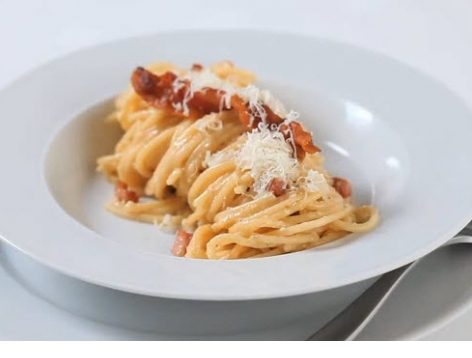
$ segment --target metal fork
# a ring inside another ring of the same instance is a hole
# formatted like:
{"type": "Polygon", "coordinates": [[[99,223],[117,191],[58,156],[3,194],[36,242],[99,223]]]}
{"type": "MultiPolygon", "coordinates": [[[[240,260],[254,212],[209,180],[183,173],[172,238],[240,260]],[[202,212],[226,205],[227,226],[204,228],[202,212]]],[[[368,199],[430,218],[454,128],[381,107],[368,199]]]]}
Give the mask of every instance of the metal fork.
{"type": "MultiPolygon", "coordinates": [[[[317,332],[306,339],[309,341],[330,341],[353,340],[371,320],[397,286],[406,276],[422,259],[418,260],[387,273],[382,276],[360,296],[317,332]]],[[[472,222],[452,239],[445,243],[442,247],[458,244],[472,244],[472,222]]]]}

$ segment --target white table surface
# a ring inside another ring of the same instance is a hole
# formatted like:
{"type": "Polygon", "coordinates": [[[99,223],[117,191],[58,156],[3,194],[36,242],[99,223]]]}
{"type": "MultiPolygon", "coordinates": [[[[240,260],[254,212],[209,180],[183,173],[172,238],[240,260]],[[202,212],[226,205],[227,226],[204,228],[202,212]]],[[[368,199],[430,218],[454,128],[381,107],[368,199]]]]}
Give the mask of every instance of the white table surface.
{"type": "MultiPolygon", "coordinates": [[[[56,57],[82,47],[115,39],[166,30],[190,28],[253,28],[297,32],[355,44],[387,54],[434,76],[467,101],[472,109],[472,4],[472,0],[401,0],[293,0],[289,1],[257,0],[166,0],[78,0],[74,1],[52,0],[0,0],[0,89],[25,72],[56,57]]],[[[472,310],[424,339],[432,340],[472,340],[472,310]]]]}

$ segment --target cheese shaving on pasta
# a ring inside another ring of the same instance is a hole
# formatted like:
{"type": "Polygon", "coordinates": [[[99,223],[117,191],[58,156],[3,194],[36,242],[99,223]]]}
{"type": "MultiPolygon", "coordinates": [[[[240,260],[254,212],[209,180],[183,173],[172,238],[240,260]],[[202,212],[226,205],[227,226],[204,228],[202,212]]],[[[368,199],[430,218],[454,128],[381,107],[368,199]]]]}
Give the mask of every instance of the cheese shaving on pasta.
{"type": "Polygon", "coordinates": [[[198,128],[203,132],[211,136],[211,132],[220,131],[223,129],[223,124],[217,114],[210,114],[198,121],[198,128]]]}
{"type": "Polygon", "coordinates": [[[258,196],[262,196],[270,192],[269,188],[271,182],[275,179],[282,180],[285,184],[285,188],[291,188],[302,186],[311,191],[318,191],[322,185],[326,184],[326,179],[322,174],[315,170],[311,169],[304,173],[296,158],[294,157],[292,148],[280,131],[270,130],[268,126],[261,124],[258,128],[245,135],[247,137],[245,141],[241,146],[239,150],[221,151],[211,154],[208,150],[206,154],[205,162],[208,167],[213,167],[233,159],[241,169],[250,171],[251,177],[255,180],[254,189],[258,196]]]}

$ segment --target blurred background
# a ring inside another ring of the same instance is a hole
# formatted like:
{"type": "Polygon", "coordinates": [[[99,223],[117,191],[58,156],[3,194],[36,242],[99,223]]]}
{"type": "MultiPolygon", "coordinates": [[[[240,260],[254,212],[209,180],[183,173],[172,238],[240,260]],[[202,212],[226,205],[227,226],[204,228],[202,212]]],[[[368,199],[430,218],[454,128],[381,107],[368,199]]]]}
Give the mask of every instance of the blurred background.
{"type": "Polygon", "coordinates": [[[89,0],[64,1],[56,0],[22,0],[16,1],[0,0],[0,87],[24,72],[50,59],[82,47],[115,39],[159,31],[192,28],[257,28],[310,34],[335,40],[361,45],[392,56],[434,75],[458,92],[472,98],[472,72],[468,71],[472,58],[472,52],[468,44],[472,43],[472,0],[417,0],[413,1],[399,0],[280,0],[276,1],[266,0],[132,0],[103,0],[99,1],[89,0]]]}

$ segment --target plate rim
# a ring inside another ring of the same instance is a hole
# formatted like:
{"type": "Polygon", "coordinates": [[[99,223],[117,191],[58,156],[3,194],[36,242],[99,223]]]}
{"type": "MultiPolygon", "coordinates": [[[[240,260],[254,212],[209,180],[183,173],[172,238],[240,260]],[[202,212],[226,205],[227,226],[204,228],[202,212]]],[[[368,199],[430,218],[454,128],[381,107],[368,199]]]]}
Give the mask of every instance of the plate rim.
{"type": "MultiPolygon", "coordinates": [[[[472,206],[469,213],[464,213],[462,218],[452,225],[447,233],[439,236],[427,246],[423,247],[414,253],[392,264],[385,264],[356,277],[337,281],[336,283],[326,284],[321,288],[314,289],[309,287],[303,289],[287,291],[281,294],[263,294],[240,296],[234,295],[217,297],[209,296],[205,293],[197,293],[188,294],[148,291],[142,288],[131,287],[109,282],[105,282],[90,276],[80,274],[56,263],[49,262],[44,258],[26,250],[11,241],[0,233],[0,240],[14,247],[30,257],[53,269],[70,276],[99,285],[124,291],[147,295],[172,298],[195,300],[215,300],[219,301],[230,300],[249,300],[291,296],[305,294],[338,287],[365,280],[397,268],[429,253],[466,226],[472,216],[472,206]]],[[[421,70],[376,51],[344,42],[330,40],[314,36],[287,31],[254,30],[250,29],[201,29],[191,30],[178,30],[162,31],[148,34],[125,37],[80,48],[45,62],[38,66],[27,71],[0,89],[0,98],[12,88],[44,69],[71,58],[80,53],[94,50],[106,46],[113,46],[125,42],[140,39],[154,38],[164,35],[186,34],[191,33],[244,33],[248,34],[255,33],[273,36],[279,35],[299,37],[320,42],[345,46],[386,59],[414,71],[429,80],[441,86],[462,103],[465,104],[461,97],[452,91],[443,83],[421,70]]],[[[466,105],[469,110],[470,115],[470,108],[466,105]]]]}

